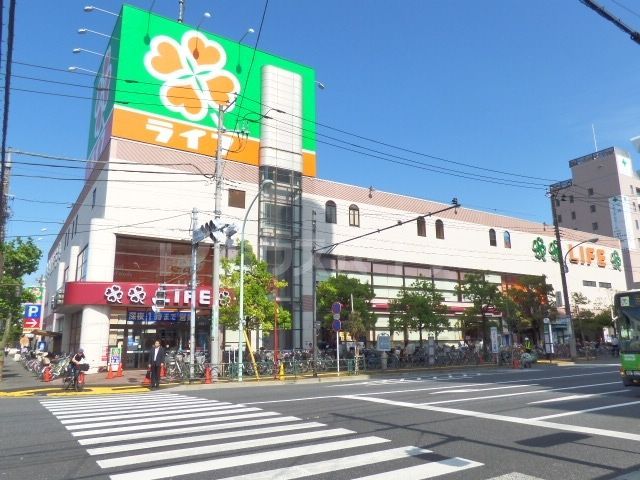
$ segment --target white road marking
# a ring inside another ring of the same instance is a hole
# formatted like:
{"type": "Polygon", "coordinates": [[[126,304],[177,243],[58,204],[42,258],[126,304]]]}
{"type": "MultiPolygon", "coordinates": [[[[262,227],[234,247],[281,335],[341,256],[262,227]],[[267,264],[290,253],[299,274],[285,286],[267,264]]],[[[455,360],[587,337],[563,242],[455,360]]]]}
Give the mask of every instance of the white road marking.
{"type": "Polygon", "coordinates": [[[260,438],[252,440],[245,440],[220,444],[182,448],[114,458],[96,461],[101,468],[106,468],[127,466],[158,461],[164,461],[174,459],[182,459],[191,456],[195,456],[207,454],[215,454],[245,449],[250,449],[260,447],[271,446],[317,439],[323,439],[356,433],[354,431],[342,428],[322,430],[297,434],[274,436],[267,438],[260,438]]]}
{"type": "Polygon", "coordinates": [[[151,423],[144,425],[133,425],[121,427],[109,428],[103,428],[71,432],[74,437],[109,434],[123,432],[137,432],[143,430],[157,429],[159,425],[164,429],[177,426],[196,425],[225,422],[231,420],[244,420],[248,419],[275,416],[280,414],[273,412],[266,412],[256,408],[257,413],[244,413],[246,409],[241,410],[239,413],[217,417],[196,418],[187,420],[163,422],[161,424],[157,423],[151,423]]]}
{"type": "Polygon", "coordinates": [[[42,405],[48,408],[52,407],[71,406],[78,405],[76,406],[102,405],[106,403],[118,403],[127,404],[132,402],[132,400],[136,400],[151,401],[151,400],[164,401],[170,400],[176,398],[185,398],[185,396],[178,394],[163,394],[158,392],[154,394],[144,393],[146,394],[120,394],[116,396],[101,396],[83,397],[79,399],[67,399],[45,400],[41,401],[42,405]]]}
{"type": "Polygon", "coordinates": [[[81,418],[59,419],[63,425],[71,425],[83,423],[89,420],[93,422],[116,420],[120,420],[124,417],[129,417],[133,416],[137,419],[157,417],[166,417],[168,414],[179,418],[178,414],[204,412],[214,412],[220,410],[228,410],[231,408],[241,408],[245,405],[232,405],[228,402],[227,404],[219,405],[191,406],[184,406],[177,410],[166,409],[147,411],[149,412],[140,412],[130,413],[126,410],[113,413],[109,415],[96,416],[96,414],[85,416],[81,418]]]}
{"type": "Polygon", "coordinates": [[[486,391],[506,389],[520,388],[536,386],[529,384],[522,384],[520,385],[513,385],[494,387],[486,388],[482,389],[478,388],[469,388],[446,390],[438,391],[434,392],[430,392],[430,395],[433,395],[445,393],[472,393],[482,391],[482,392],[486,391]]]}
{"type": "MultiPolygon", "coordinates": [[[[295,464],[288,467],[253,473],[247,476],[254,480],[293,480],[307,476],[318,475],[330,472],[336,472],[347,469],[407,458],[419,455],[433,453],[429,450],[413,447],[401,447],[398,448],[362,454],[303,464],[295,464]]],[[[439,465],[444,462],[426,462],[420,466],[424,475],[425,470],[431,471],[439,469],[439,465]]],[[[465,461],[468,463],[459,462],[461,466],[452,471],[456,471],[483,465],[477,462],[465,461]]],[[[390,474],[394,474],[403,470],[395,470],[384,474],[385,479],[390,478],[390,474]]],[[[237,480],[238,476],[234,476],[219,480],[237,480]]]]}
{"type": "Polygon", "coordinates": [[[634,402],[629,402],[618,404],[604,406],[581,410],[565,412],[561,413],[544,416],[534,418],[531,420],[542,420],[566,416],[576,415],[589,412],[617,408],[625,406],[634,405],[640,404],[640,401],[632,401],[634,402]]]}
{"type": "MultiPolygon", "coordinates": [[[[189,475],[228,468],[271,462],[276,460],[289,459],[297,457],[344,450],[389,442],[389,440],[378,437],[366,437],[354,439],[288,448],[238,456],[233,456],[217,459],[160,467],[144,470],[139,470],[109,476],[113,480],[153,480],[165,478],[171,478],[183,475],[189,475]]],[[[250,479],[253,474],[247,475],[250,479]]]]}
{"type": "MultiPolygon", "coordinates": [[[[529,391],[495,395],[475,397],[470,397],[458,399],[454,399],[422,403],[425,405],[433,405],[449,403],[456,403],[469,401],[490,399],[514,396],[530,395],[558,391],[581,389],[594,386],[607,385],[614,383],[617,384],[620,382],[608,382],[603,384],[598,384],[582,385],[569,387],[565,387],[553,389],[545,389],[529,391]]],[[[488,390],[493,390],[493,388],[489,388],[488,390]]],[[[507,387],[499,387],[502,388],[509,388],[507,387]]],[[[524,386],[530,386],[529,384],[524,386]]]]}
{"type": "Polygon", "coordinates": [[[385,472],[357,478],[353,480],[386,480],[390,478],[390,473],[395,478],[400,478],[403,480],[419,480],[426,479],[475,467],[482,466],[483,464],[457,457],[444,460],[395,470],[389,472],[385,472]]]}
{"type": "Polygon", "coordinates": [[[627,392],[626,388],[625,389],[617,390],[605,392],[601,392],[592,394],[588,394],[572,395],[564,397],[559,397],[550,399],[528,402],[529,405],[536,404],[552,403],[571,400],[588,398],[593,397],[597,397],[605,395],[627,392]]]}
{"type": "MultiPolygon", "coordinates": [[[[149,422],[150,418],[135,418],[123,419],[122,416],[120,421],[113,421],[90,423],[66,426],[67,430],[75,430],[93,428],[109,427],[117,425],[124,425],[141,424],[149,422]]],[[[229,409],[217,411],[206,411],[202,412],[177,415],[172,416],[172,419],[188,419],[199,418],[203,419],[212,416],[255,411],[260,410],[258,407],[248,408],[242,408],[230,407],[229,409]]]]}
{"type": "MultiPolygon", "coordinates": [[[[570,425],[544,421],[539,419],[524,418],[502,415],[474,411],[441,407],[389,400],[378,398],[374,398],[357,395],[343,396],[343,398],[370,402],[422,410],[431,411],[498,421],[557,430],[564,431],[568,431],[598,436],[610,437],[618,439],[623,439],[640,442],[640,435],[626,432],[595,428],[570,425]]],[[[627,404],[639,404],[640,400],[636,402],[630,402],[627,404]]]]}
{"type": "MultiPolygon", "coordinates": [[[[343,395],[322,395],[311,397],[302,397],[290,399],[273,400],[267,401],[247,402],[243,405],[258,405],[278,403],[285,403],[314,400],[331,399],[343,398],[343,395]]],[[[398,390],[390,390],[379,392],[368,392],[362,395],[386,395],[400,393],[409,393],[435,390],[448,388],[441,386],[439,387],[433,387],[417,388],[398,390]]],[[[550,377],[544,377],[533,379],[526,379],[529,383],[541,380],[550,380],[588,376],[600,375],[604,374],[619,373],[616,371],[610,371],[606,372],[593,372],[582,374],[569,375],[550,377]]],[[[522,382],[525,380],[513,380],[509,381],[504,381],[488,383],[475,383],[464,385],[453,385],[449,388],[464,388],[482,385],[502,385],[522,382]]],[[[584,388],[584,384],[578,387],[565,387],[568,388],[584,388]]],[[[610,382],[613,383],[620,383],[618,382],[610,382]]],[[[550,389],[547,391],[553,391],[550,389]]]]}
{"type": "MultiPolygon", "coordinates": [[[[230,438],[241,438],[247,436],[276,433],[278,432],[308,429],[323,427],[327,425],[317,422],[309,422],[289,425],[283,425],[242,430],[184,437],[179,440],[179,445],[184,445],[189,443],[206,442],[230,438]]],[[[160,440],[121,444],[90,449],[86,451],[91,455],[101,455],[145,449],[163,447],[167,447],[167,440],[164,438],[160,440]]]]}
{"type": "Polygon", "coordinates": [[[486,480],[544,480],[540,478],[527,475],[517,472],[513,472],[511,473],[492,478],[486,480]]]}
{"type": "Polygon", "coordinates": [[[202,400],[173,400],[150,403],[146,402],[138,402],[131,404],[125,404],[114,406],[109,405],[100,407],[86,408],[82,407],[77,410],[67,407],[60,409],[50,409],[48,410],[59,418],[72,418],[81,416],[85,416],[89,414],[106,414],[110,412],[122,412],[125,407],[127,413],[134,411],[143,410],[147,411],[155,409],[161,409],[166,410],[179,408],[188,405],[198,406],[199,405],[220,405],[224,403],[204,399],[202,400]]]}
{"type": "MultiPolygon", "coordinates": [[[[249,427],[253,427],[278,423],[284,423],[298,421],[302,420],[298,417],[288,416],[259,419],[254,419],[243,421],[238,421],[219,424],[215,423],[206,425],[200,425],[201,422],[197,422],[198,426],[191,427],[175,428],[163,431],[166,436],[182,435],[192,433],[204,432],[212,430],[218,431],[237,428],[249,427]]],[[[129,434],[123,434],[107,436],[100,436],[92,438],[78,440],[80,445],[92,445],[117,442],[147,438],[157,438],[158,434],[157,430],[143,432],[137,432],[129,434]]],[[[165,426],[163,422],[162,425],[163,430],[165,426]]]]}

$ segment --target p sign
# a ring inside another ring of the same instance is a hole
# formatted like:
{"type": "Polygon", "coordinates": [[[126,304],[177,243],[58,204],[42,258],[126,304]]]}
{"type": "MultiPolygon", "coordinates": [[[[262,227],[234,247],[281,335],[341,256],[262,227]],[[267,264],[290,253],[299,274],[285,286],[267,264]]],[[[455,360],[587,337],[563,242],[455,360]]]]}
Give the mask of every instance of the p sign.
{"type": "Polygon", "coordinates": [[[23,330],[30,330],[40,328],[41,310],[42,306],[39,304],[26,304],[24,313],[23,322],[23,330]]]}

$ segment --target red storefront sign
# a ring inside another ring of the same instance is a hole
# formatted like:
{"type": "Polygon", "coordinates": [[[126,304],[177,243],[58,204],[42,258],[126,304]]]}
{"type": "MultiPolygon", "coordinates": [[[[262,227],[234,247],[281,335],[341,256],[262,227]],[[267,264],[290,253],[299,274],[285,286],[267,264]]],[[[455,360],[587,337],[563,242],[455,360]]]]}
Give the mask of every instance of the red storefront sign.
{"type": "MultiPolygon", "coordinates": [[[[65,286],[64,300],[63,305],[67,306],[74,305],[105,305],[135,307],[150,307],[154,305],[157,292],[162,289],[166,292],[166,308],[190,307],[191,301],[191,291],[187,285],[177,285],[125,282],[67,282],[65,286]]],[[[196,306],[201,307],[211,307],[212,287],[198,287],[196,293],[196,306]]],[[[234,300],[234,295],[232,290],[220,288],[220,304],[224,305],[234,300]]]]}

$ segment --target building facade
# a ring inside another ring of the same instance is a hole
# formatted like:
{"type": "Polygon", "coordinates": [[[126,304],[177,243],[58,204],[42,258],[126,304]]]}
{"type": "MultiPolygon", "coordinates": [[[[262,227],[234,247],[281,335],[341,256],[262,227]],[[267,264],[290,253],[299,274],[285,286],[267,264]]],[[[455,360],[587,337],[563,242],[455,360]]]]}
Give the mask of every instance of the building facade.
{"type": "MultiPolygon", "coordinates": [[[[253,62],[250,48],[125,5],[120,16],[96,82],[97,94],[90,131],[86,183],[49,253],[43,330],[60,333],[58,350],[71,351],[83,346],[93,366],[106,363],[108,347],[123,346],[127,368],[146,365],[146,352],[157,337],[173,348],[207,349],[212,320],[213,260],[211,243],[200,243],[196,260],[196,345],[189,345],[192,212],[198,210],[198,225],[217,217],[241,225],[246,217],[245,237],[279,280],[286,280],[288,286],[277,293],[281,306],[292,312],[292,329],[279,335],[282,348],[304,348],[316,344],[313,312],[315,283],[340,272],[371,284],[375,293],[376,328],[366,336],[373,341],[380,332],[389,333],[389,301],[418,278],[430,278],[446,298],[451,327],[439,340],[454,343],[473,333],[458,330],[457,318],[468,305],[455,291],[469,272],[482,272],[487,280],[505,288],[515,285],[523,274],[543,277],[558,292],[561,284],[553,229],[544,224],[527,221],[321,179],[316,176],[315,139],[315,76],[312,69],[258,51],[253,62]],[[151,310],[157,291],[167,292],[167,306],[159,313],[151,310]],[[215,186],[220,186],[220,212],[214,211],[215,186]],[[271,189],[258,189],[267,178],[274,183],[271,189]],[[223,162],[213,159],[218,148],[223,162]],[[257,208],[248,209],[257,198],[257,208]]],[[[587,243],[593,235],[562,228],[563,251],[569,253],[568,291],[584,293],[594,308],[608,306],[614,291],[626,288],[619,239],[599,234],[597,244],[587,243]]],[[[221,348],[232,350],[237,346],[237,332],[222,332],[221,348]]],[[[234,301],[234,292],[223,290],[218,301],[234,301]]],[[[258,345],[274,345],[272,334],[258,338],[258,345]]],[[[234,256],[236,248],[221,249],[221,255],[234,256]]]]}
{"type": "Polygon", "coordinates": [[[559,225],[565,228],[588,232],[597,236],[602,235],[619,238],[624,260],[627,288],[640,288],[640,177],[633,167],[633,162],[630,154],[619,147],[611,147],[570,161],[571,179],[559,182],[551,186],[552,196],[559,225]]]}

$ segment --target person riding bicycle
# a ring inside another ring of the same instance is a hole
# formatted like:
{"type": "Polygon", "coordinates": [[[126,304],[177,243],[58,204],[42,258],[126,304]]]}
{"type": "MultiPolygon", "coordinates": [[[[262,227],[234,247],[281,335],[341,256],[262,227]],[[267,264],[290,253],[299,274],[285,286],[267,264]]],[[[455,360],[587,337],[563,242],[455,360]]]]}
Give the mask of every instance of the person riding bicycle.
{"type": "Polygon", "coordinates": [[[73,374],[74,378],[76,378],[81,370],[80,371],[80,366],[86,358],[84,354],[84,349],[80,348],[76,354],[72,358],[69,364],[70,372],[74,373],[73,374]]]}

